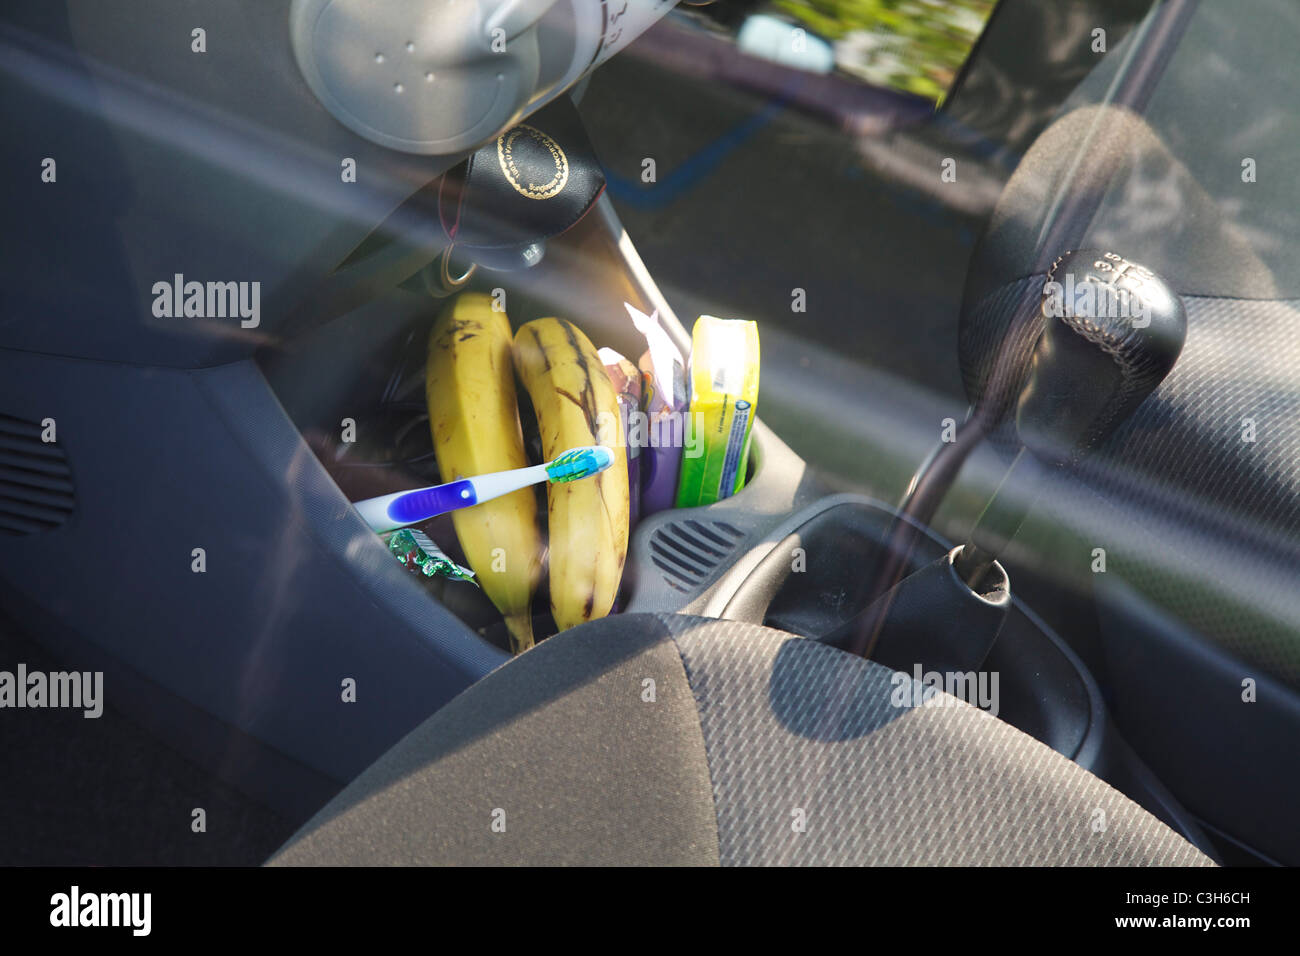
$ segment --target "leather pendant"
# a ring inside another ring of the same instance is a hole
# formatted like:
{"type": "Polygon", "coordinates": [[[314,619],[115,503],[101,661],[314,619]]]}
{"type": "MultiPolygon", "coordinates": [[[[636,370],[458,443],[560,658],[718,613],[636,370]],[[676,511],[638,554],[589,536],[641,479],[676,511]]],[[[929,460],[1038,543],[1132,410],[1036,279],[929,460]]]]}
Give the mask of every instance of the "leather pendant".
{"type": "Polygon", "coordinates": [[[456,256],[492,270],[513,271],[532,267],[542,260],[546,240],[567,231],[591,209],[605,188],[605,177],[574,105],[567,97],[561,97],[479,149],[461,166],[445,175],[439,195],[439,213],[444,231],[453,242],[456,256]]]}

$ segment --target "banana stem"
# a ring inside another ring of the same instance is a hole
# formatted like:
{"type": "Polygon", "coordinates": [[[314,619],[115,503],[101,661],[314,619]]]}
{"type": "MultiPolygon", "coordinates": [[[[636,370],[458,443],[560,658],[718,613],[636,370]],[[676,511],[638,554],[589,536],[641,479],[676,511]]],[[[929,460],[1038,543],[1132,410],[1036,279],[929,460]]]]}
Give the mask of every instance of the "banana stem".
{"type": "Polygon", "coordinates": [[[509,635],[511,653],[517,655],[534,646],[534,639],[531,612],[526,612],[521,614],[504,616],[509,635]]]}

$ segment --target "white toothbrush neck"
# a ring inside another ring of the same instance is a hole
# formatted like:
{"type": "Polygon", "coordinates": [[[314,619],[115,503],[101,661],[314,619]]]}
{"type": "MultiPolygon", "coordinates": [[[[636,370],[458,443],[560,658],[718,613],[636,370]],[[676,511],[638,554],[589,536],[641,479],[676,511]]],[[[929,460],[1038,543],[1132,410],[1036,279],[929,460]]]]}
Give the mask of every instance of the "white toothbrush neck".
{"type": "Polygon", "coordinates": [[[531,485],[548,480],[546,465],[538,465],[525,468],[476,476],[472,480],[478,502],[482,502],[493,499],[531,485]]]}
{"type": "Polygon", "coordinates": [[[410,492],[399,492],[353,503],[360,515],[373,530],[379,533],[383,533],[404,526],[399,522],[394,521],[388,514],[388,508],[395,500],[410,492]]]}

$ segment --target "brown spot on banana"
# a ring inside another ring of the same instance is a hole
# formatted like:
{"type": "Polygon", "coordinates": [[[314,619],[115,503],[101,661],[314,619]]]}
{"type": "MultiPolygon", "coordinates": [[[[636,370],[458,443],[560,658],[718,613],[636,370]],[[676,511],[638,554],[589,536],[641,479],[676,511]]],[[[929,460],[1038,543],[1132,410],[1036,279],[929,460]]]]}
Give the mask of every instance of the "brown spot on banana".
{"type": "Polygon", "coordinates": [[[569,391],[558,387],[554,390],[557,394],[567,399],[585,411],[581,401],[569,391]]]}
{"type": "Polygon", "coordinates": [[[577,403],[584,413],[590,433],[596,436],[599,418],[597,403],[594,393],[591,369],[575,334],[573,325],[565,320],[560,320],[567,342],[572,350],[583,377],[582,401],[577,403]]]}

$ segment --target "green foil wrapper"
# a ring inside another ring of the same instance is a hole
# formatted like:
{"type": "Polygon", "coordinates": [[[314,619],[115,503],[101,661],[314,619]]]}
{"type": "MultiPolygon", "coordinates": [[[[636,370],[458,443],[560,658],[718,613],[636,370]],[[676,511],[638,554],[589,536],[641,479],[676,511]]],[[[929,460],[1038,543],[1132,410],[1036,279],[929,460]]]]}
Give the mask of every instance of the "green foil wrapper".
{"type": "Polygon", "coordinates": [[[456,563],[437,547],[427,535],[417,529],[405,528],[392,533],[388,540],[388,548],[408,569],[428,577],[441,577],[470,582],[477,586],[473,571],[456,563]]]}

